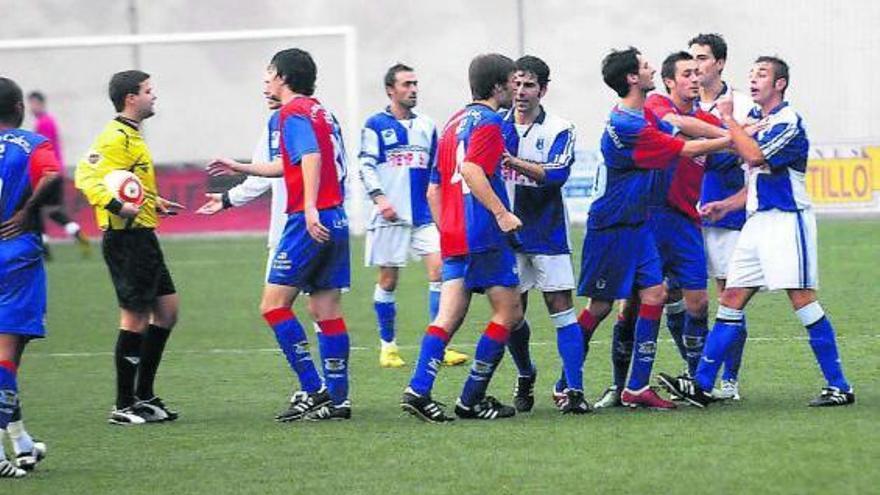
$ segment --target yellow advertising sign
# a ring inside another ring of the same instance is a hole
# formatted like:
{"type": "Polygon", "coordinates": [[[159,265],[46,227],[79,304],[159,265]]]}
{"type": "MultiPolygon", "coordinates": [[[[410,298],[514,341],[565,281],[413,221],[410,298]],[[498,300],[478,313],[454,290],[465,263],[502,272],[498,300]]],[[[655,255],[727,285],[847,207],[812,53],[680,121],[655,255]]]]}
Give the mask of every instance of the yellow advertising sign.
{"type": "Polygon", "coordinates": [[[806,188],[814,203],[820,204],[871,203],[874,199],[874,191],[880,191],[880,147],[865,147],[865,157],[814,159],[808,162],[806,178],[806,188]]]}

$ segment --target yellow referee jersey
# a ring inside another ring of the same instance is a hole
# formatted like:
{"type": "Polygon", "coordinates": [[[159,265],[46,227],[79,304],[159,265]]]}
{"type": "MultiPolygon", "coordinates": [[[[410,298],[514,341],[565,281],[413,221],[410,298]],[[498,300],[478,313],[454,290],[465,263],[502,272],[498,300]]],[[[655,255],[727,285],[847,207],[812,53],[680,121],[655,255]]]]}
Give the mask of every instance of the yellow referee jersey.
{"type": "Polygon", "coordinates": [[[85,157],[78,162],[75,173],[75,185],[86,197],[90,204],[94,206],[98,225],[103,230],[114,230],[130,228],[155,228],[158,224],[156,209],[157,188],[152,157],[138,128],[124,119],[118,117],[108,123],[95,140],[85,157]],[[139,214],[133,219],[127,219],[114,214],[120,204],[104,184],[104,177],[113,170],[127,170],[134,173],[142,182],[144,189],[144,202],[141,206],[139,214]]]}

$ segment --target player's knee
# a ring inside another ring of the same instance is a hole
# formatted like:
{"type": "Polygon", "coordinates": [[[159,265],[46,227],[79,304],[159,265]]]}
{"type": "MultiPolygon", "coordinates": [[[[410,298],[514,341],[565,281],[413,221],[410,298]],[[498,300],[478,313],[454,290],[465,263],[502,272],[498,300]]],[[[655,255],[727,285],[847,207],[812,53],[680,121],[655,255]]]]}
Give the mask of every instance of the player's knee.
{"type": "Polygon", "coordinates": [[[746,298],[746,292],[737,288],[728,288],[723,291],[719,298],[720,305],[734,309],[741,309],[745,306],[746,298]]]}
{"type": "Polygon", "coordinates": [[[817,300],[815,291],[811,289],[795,289],[788,291],[788,295],[794,310],[798,310],[817,300]]]}
{"type": "Polygon", "coordinates": [[[552,292],[544,294],[545,302],[550,314],[554,314],[566,311],[573,306],[571,295],[571,293],[567,291],[562,291],[560,292],[552,292]]]}
{"type": "Polygon", "coordinates": [[[689,294],[685,299],[686,310],[689,314],[701,317],[706,317],[708,314],[708,294],[704,292],[691,295],[689,294]]]}
{"type": "Polygon", "coordinates": [[[389,269],[384,267],[380,269],[378,280],[378,284],[382,290],[389,292],[395,291],[398,281],[398,274],[396,269],[389,269]]]}
{"type": "Polygon", "coordinates": [[[641,303],[653,306],[662,306],[666,301],[667,297],[667,293],[665,289],[662,284],[642,290],[640,295],[641,303]]]}
{"type": "Polygon", "coordinates": [[[150,315],[149,311],[142,311],[122,310],[120,317],[120,328],[126,330],[140,333],[147,329],[150,321],[150,315]]]}

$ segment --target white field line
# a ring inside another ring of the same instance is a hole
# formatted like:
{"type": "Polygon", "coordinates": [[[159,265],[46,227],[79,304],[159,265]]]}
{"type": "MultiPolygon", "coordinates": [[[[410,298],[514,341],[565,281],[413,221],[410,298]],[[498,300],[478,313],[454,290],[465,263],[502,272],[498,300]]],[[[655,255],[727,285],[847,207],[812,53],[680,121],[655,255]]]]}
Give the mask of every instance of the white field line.
{"type": "MultiPolygon", "coordinates": [[[[280,353],[279,348],[258,348],[240,349],[230,348],[228,349],[197,349],[173,351],[167,351],[164,355],[231,355],[273,353],[280,353]]],[[[26,353],[27,358],[84,358],[113,356],[114,352],[106,351],[98,352],[70,352],[54,353],[32,352],[26,353]]],[[[791,342],[808,340],[807,336],[793,336],[791,337],[748,337],[747,341],[753,343],[791,342]]],[[[847,337],[840,336],[836,338],[841,341],[852,340],[880,340],[880,335],[859,335],[847,337]]],[[[460,349],[472,348],[476,342],[458,342],[453,347],[460,349]]],[[[357,346],[352,346],[351,351],[373,351],[378,350],[378,346],[371,347],[357,346]]],[[[531,342],[530,346],[555,346],[557,342],[531,342]]],[[[402,349],[418,349],[419,345],[398,345],[402,349]]],[[[606,344],[610,341],[600,339],[591,341],[590,344],[606,344]]],[[[664,342],[672,342],[672,339],[659,339],[664,342]]]]}

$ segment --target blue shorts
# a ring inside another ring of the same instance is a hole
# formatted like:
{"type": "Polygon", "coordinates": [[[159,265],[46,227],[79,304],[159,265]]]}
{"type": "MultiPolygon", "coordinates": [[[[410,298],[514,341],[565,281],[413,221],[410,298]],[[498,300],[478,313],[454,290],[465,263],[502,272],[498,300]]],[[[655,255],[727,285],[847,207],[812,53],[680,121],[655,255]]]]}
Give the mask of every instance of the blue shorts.
{"type": "Polygon", "coordinates": [[[645,224],[637,226],[621,226],[598,230],[588,230],[583,244],[581,270],[577,292],[578,296],[584,296],[603,301],[610,301],[629,298],[634,291],[658,285],[663,282],[661,261],[651,232],[645,224]]]}
{"type": "Polygon", "coordinates": [[[708,272],[703,238],[700,226],[684,215],[668,208],[652,209],[648,222],[655,239],[662,264],[663,274],[670,280],[670,287],[676,287],[687,290],[703,290],[707,289],[708,272]]]}
{"type": "Polygon", "coordinates": [[[309,234],[306,228],[304,213],[290,214],[270,266],[267,282],[274,284],[296,287],[307,293],[311,293],[323,290],[344,289],[350,287],[350,257],[348,220],[342,206],[319,211],[320,222],[330,231],[330,239],[323,243],[316,242],[309,234]]]}
{"type": "Polygon", "coordinates": [[[19,335],[30,337],[45,337],[44,321],[47,301],[46,279],[43,261],[43,250],[38,234],[27,233],[8,240],[0,240],[0,333],[19,335]]]}
{"type": "Polygon", "coordinates": [[[459,256],[444,258],[442,269],[442,278],[443,282],[464,278],[465,288],[471,291],[480,293],[492,287],[517,287],[519,283],[515,253],[510,248],[505,248],[477,253],[471,253],[465,256],[459,256]]]}

